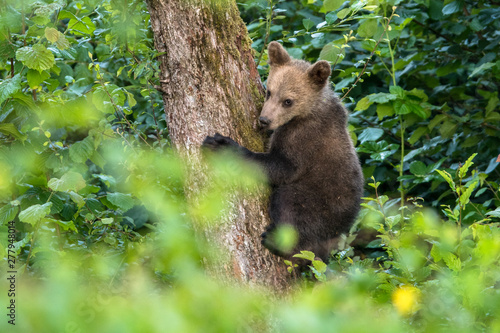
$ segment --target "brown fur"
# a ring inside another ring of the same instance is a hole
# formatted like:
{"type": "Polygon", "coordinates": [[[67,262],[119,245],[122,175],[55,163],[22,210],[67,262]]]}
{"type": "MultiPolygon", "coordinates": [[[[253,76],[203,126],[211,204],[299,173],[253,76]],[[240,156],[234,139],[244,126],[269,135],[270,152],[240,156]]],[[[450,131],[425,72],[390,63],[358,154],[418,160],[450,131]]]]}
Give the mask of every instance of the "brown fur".
{"type": "Polygon", "coordinates": [[[215,150],[227,147],[236,151],[247,159],[260,165],[266,173],[272,189],[269,211],[272,223],[263,235],[263,244],[274,253],[290,259],[293,254],[303,250],[310,250],[325,261],[328,257],[333,245],[341,233],[348,231],[357,215],[363,188],[363,179],[358,159],[346,127],[348,115],[347,111],[328,86],[328,78],[331,72],[329,64],[323,60],[312,65],[304,61],[291,59],[282,46],[276,42],[271,42],[268,51],[271,68],[267,83],[268,92],[259,121],[273,132],[269,153],[253,153],[230,139],[219,134],[205,139],[204,146],[215,150]],[[293,226],[299,235],[298,242],[292,251],[284,251],[275,243],[274,236],[277,227],[286,224],[293,226]]]}

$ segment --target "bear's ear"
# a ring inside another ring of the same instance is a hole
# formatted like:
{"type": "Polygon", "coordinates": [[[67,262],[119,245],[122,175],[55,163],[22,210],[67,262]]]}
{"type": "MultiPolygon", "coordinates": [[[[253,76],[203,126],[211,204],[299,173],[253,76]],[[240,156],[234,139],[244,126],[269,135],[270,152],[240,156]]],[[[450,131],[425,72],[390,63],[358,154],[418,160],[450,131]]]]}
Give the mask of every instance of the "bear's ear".
{"type": "Polygon", "coordinates": [[[307,69],[307,73],[309,78],[311,82],[321,87],[323,87],[326,83],[331,73],[331,69],[329,64],[327,61],[321,60],[323,61],[319,61],[312,65],[307,69]]]}
{"type": "Polygon", "coordinates": [[[268,49],[268,54],[269,64],[272,66],[280,66],[285,64],[291,61],[290,57],[286,51],[282,46],[282,45],[277,42],[274,41],[269,44],[268,49]]]}

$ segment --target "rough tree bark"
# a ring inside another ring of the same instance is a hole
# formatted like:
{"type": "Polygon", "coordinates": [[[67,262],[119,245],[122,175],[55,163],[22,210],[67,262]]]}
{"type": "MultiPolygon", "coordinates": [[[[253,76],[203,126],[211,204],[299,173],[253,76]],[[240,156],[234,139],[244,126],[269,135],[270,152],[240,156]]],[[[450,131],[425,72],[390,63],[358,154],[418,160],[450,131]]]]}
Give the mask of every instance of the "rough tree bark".
{"type": "MultiPolygon", "coordinates": [[[[257,130],[257,121],[264,93],[254,61],[246,28],[240,17],[234,0],[147,0],[157,50],[165,53],[159,57],[161,70],[160,79],[167,122],[171,140],[176,149],[185,153],[193,165],[200,165],[200,146],[206,135],[218,132],[231,137],[247,147],[256,151],[263,151],[263,141],[257,130]]],[[[239,280],[272,286],[279,291],[289,287],[289,276],[282,261],[265,250],[260,243],[260,235],[268,224],[267,209],[262,198],[238,198],[231,204],[234,208],[230,222],[217,227],[210,227],[205,233],[210,241],[223,245],[231,254],[231,264],[209,269],[219,276],[232,276],[239,280]]],[[[196,177],[189,181],[187,192],[198,190],[201,179],[196,177]]]]}

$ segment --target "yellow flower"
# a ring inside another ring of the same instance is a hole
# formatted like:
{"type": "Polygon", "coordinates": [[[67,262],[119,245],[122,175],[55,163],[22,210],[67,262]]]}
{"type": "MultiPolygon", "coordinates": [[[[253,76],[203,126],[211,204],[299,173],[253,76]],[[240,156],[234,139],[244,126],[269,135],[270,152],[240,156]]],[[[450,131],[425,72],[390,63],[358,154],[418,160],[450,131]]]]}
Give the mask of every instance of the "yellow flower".
{"type": "Polygon", "coordinates": [[[418,308],[420,295],[420,291],[418,288],[411,286],[404,286],[396,288],[392,295],[392,300],[393,304],[401,315],[408,315],[415,312],[418,308]]]}

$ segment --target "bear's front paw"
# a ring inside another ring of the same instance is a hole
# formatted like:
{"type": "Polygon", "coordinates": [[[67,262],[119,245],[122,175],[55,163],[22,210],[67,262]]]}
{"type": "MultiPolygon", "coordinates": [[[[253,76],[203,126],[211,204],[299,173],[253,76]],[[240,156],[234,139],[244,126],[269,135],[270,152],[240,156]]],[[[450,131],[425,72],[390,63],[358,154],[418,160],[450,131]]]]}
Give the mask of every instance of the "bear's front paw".
{"type": "Polygon", "coordinates": [[[224,148],[231,147],[239,147],[239,146],[235,141],[228,137],[222,135],[218,133],[216,133],[213,137],[211,136],[207,136],[203,142],[201,147],[209,149],[213,151],[217,151],[224,148]]]}

